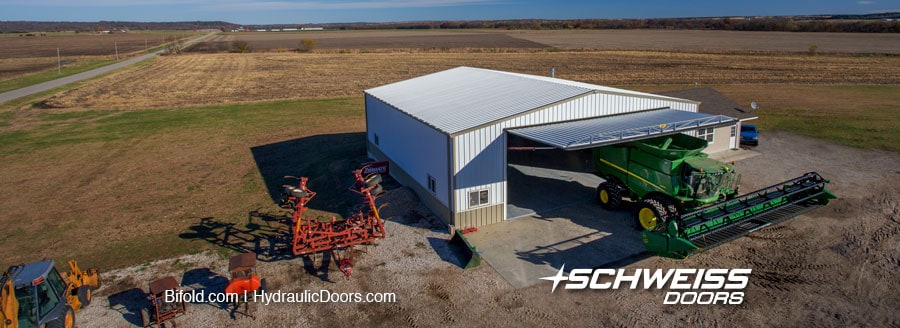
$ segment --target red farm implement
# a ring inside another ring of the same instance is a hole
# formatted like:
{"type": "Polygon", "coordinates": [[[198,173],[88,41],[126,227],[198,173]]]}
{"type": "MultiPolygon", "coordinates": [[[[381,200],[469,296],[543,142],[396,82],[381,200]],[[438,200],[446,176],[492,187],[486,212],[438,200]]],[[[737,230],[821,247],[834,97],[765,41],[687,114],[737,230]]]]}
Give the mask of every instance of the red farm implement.
{"type": "Polygon", "coordinates": [[[381,182],[383,178],[378,174],[364,175],[366,166],[354,171],[355,182],[349,189],[362,196],[364,206],[351,216],[343,219],[322,217],[310,218],[303,216],[308,209],[307,204],[317,194],[307,187],[307,177],[295,178],[299,181],[297,186],[285,185],[282,196],[281,207],[293,208],[292,225],[292,253],[297,256],[319,253],[330,252],[331,258],[335,260],[341,272],[349,278],[352,271],[353,261],[353,247],[357,245],[368,244],[385,237],[383,222],[379,215],[375,200],[376,196],[382,192],[381,182]]]}

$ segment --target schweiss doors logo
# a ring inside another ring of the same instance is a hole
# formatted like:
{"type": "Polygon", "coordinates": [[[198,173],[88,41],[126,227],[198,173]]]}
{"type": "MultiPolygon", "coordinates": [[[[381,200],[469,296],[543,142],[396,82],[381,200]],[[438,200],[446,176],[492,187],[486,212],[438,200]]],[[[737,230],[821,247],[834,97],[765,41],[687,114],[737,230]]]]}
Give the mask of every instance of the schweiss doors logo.
{"type": "Polygon", "coordinates": [[[564,264],[555,276],[539,278],[553,282],[552,293],[561,282],[565,281],[564,289],[598,289],[602,290],[623,288],[632,289],[667,289],[672,291],[666,293],[663,304],[743,304],[744,296],[743,289],[747,286],[752,269],[675,269],[663,270],[637,269],[633,270],[617,269],[572,269],[567,276],[564,270],[564,264]]]}

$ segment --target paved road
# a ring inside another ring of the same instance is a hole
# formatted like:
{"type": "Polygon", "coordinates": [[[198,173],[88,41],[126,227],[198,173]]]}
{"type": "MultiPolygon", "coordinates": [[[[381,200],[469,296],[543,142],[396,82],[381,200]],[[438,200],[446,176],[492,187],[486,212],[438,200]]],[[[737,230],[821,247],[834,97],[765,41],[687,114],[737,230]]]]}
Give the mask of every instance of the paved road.
{"type": "MultiPolygon", "coordinates": [[[[165,51],[163,49],[155,52],[147,54],[88,71],[38,84],[2,93],[0,93],[0,103],[32,95],[41,92],[66,85],[75,82],[87,79],[119,69],[153,57],[165,51]]],[[[191,40],[185,43],[184,47],[186,47],[209,37],[214,34],[208,34],[191,40]]]]}

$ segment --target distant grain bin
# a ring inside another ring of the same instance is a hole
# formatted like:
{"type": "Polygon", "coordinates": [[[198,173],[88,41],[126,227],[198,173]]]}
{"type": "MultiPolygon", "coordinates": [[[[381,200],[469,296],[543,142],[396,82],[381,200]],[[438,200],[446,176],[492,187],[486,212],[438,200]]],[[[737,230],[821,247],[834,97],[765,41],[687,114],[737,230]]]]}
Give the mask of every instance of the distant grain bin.
{"type": "Polygon", "coordinates": [[[699,128],[722,126],[736,122],[731,118],[697,113],[699,102],[546,77],[466,67],[460,67],[365,90],[368,156],[378,160],[390,160],[392,177],[416,192],[426,206],[451,227],[475,227],[500,222],[507,218],[507,142],[510,134],[565,150],[583,149],[665,134],[695,131],[699,128]]]}

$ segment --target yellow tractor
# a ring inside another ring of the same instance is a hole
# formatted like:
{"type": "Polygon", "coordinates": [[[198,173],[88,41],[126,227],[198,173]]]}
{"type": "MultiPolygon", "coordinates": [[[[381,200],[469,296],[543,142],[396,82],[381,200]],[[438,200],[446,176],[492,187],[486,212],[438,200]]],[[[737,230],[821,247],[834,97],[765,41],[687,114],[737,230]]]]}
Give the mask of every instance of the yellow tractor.
{"type": "Polygon", "coordinates": [[[0,328],[18,328],[43,327],[54,328],[59,327],[70,328],[75,326],[75,313],[89,304],[92,298],[92,291],[100,287],[102,282],[99,273],[93,269],[82,271],[74,260],[68,262],[70,270],[64,277],[57,271],[52,260],[45,260],[37,262],[10,267],[3,275],[0,281],[0,328]]]}

